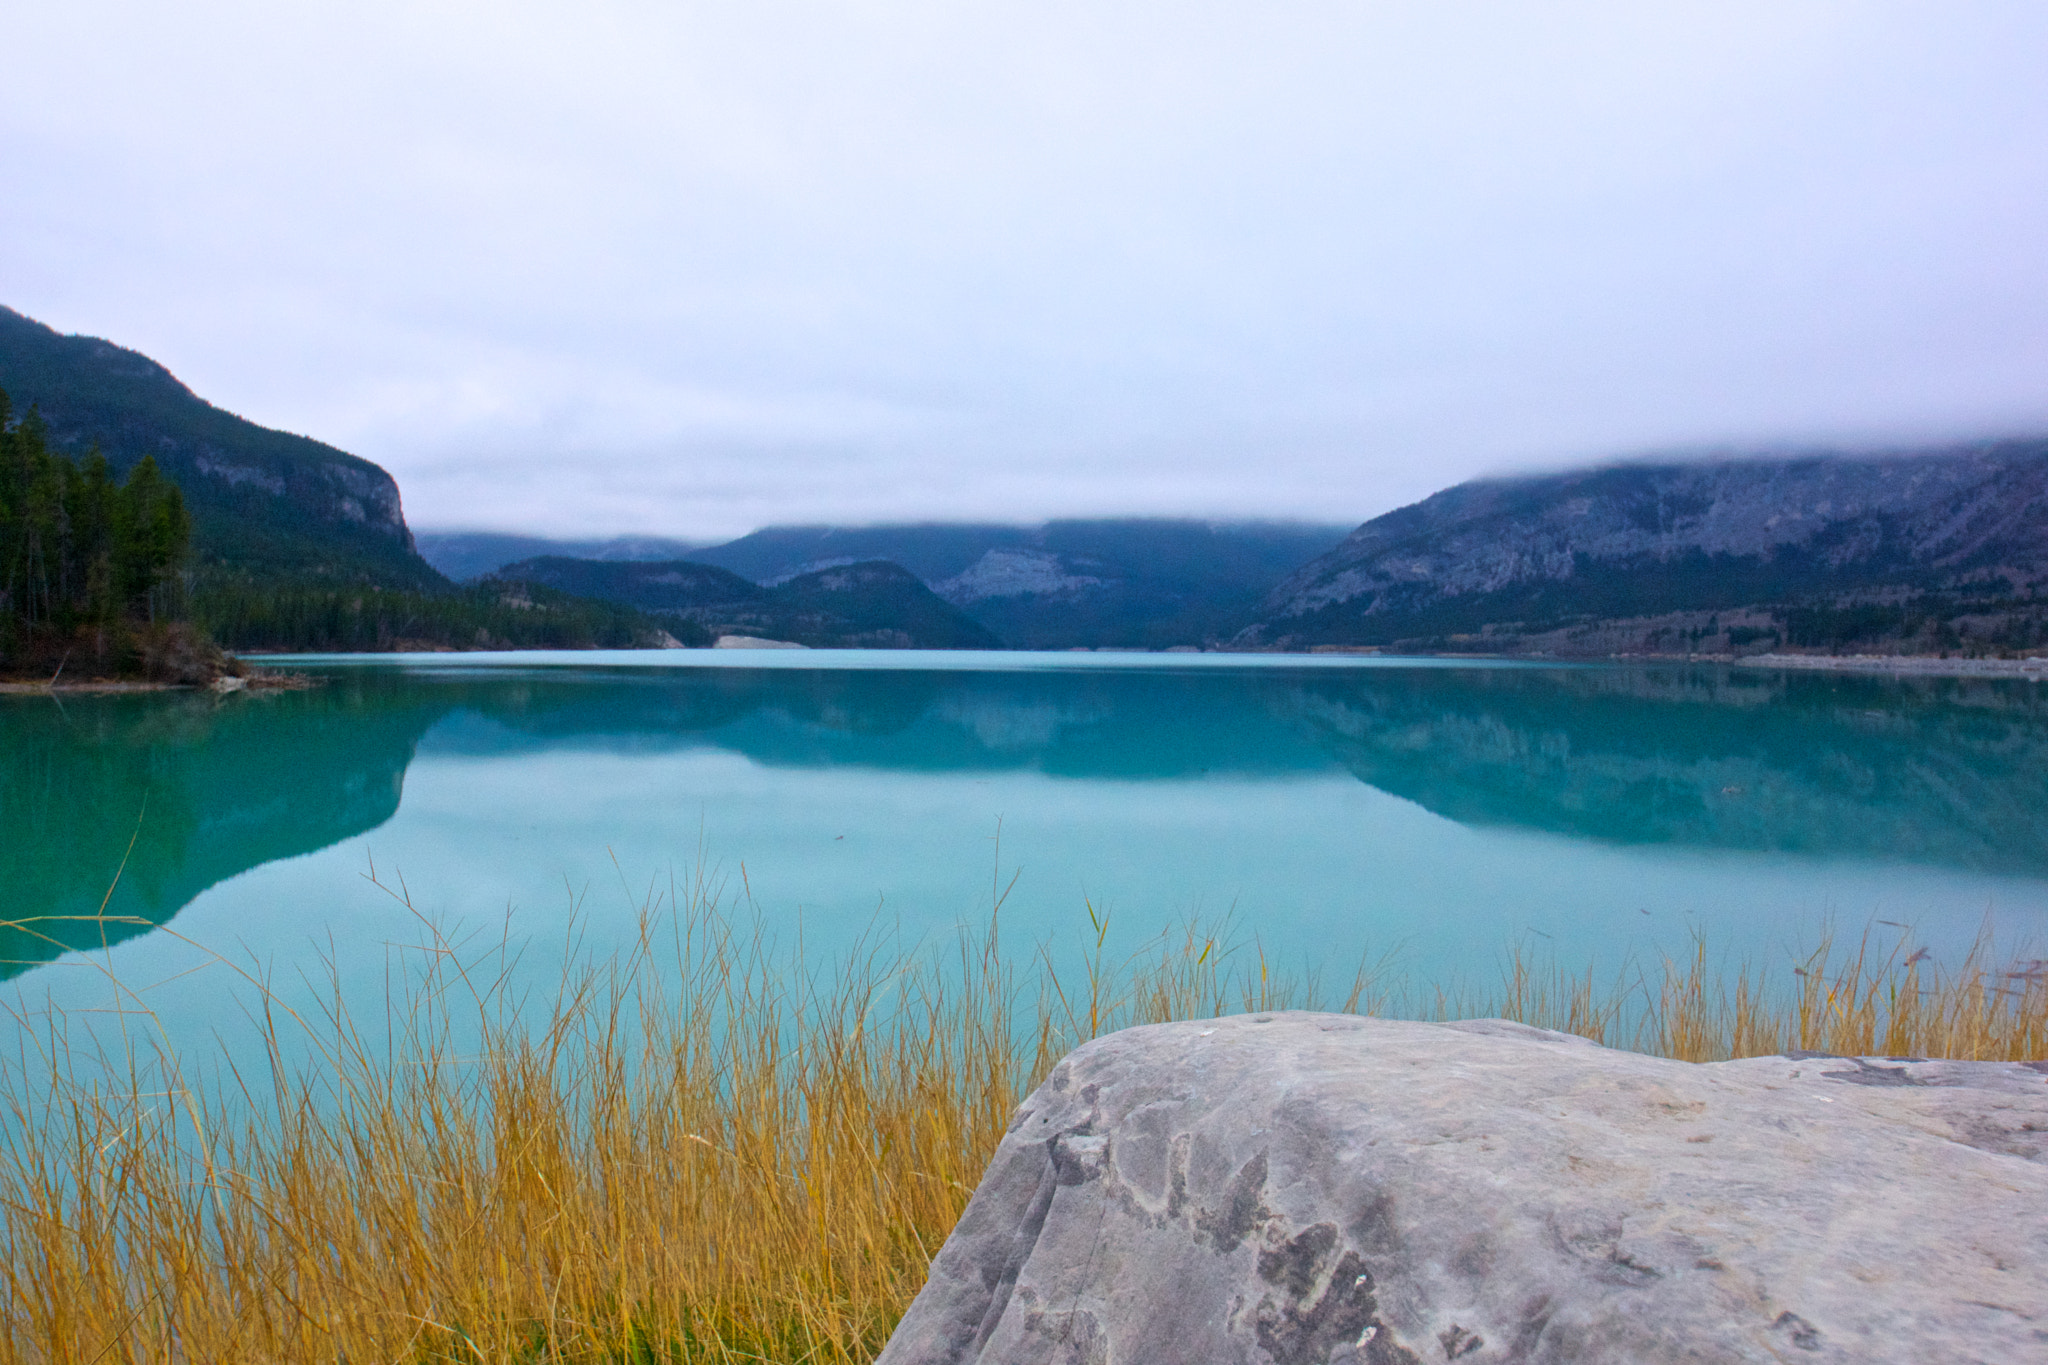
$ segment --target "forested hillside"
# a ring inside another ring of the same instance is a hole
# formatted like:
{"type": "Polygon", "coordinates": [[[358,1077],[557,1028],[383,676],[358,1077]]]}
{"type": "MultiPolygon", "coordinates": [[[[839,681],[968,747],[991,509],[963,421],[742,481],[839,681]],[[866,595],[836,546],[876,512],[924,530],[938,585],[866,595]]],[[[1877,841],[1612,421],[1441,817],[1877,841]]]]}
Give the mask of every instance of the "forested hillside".
{"type": "Polygon", "coordinates": [[[689,622],[664,621],[625,605],[534,587],[487,583],[426,592],[368,587],[342,591],[324,586],[216,587],[201,597],[194,615],[213,637],[239,650],[258,652],[363,652],[457,650],[662,648],[710,643],[703,631],[689,622]]]}
{"type": "Polygon", "coordinates": [[[259,426],[205,402],[154,360],[99,338],[63,335],[10,309],[0,308],[0,386],[10,393],[17,415],[33,408],[39,415],[51,450],[79,459],[96,446],[118,476],[147,456],[181,489],[192,517],[193,568],[202,581],[218,577],[297,578],[415,588],[437,586],[441,577],[415,553],[392,476],[372,463],[311,439],[259,426]]]}
{"type": "Polygon", "coordinates": [[[171,673],[193,674],[201,657],[219,660],[205,636],[232,650],[335,650],[635,647],[695,638],[629,607],[552,592],[515,593],[496,588],[457,588],[416,553],[393,478],[379,466],[308,438],[264,428],[204,402],[155,360],[98,338],[66,335],[0,306],[0,387],[10,402],[0,415],[9,468],[0,472],[0,648],[13,672],[32,672],[70,657],[74,671],[85,662],[73,636],[90,629],[95,666],[123,675],[166,675],[162,652],[173,643],[188,656],[171,673]]]}

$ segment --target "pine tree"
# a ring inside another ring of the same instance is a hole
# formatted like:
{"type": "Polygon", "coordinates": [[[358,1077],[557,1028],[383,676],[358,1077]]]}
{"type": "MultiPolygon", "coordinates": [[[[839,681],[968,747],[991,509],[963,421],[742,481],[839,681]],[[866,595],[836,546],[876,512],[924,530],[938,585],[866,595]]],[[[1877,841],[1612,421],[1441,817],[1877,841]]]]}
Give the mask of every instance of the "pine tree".
{"type": "Polygon", "coordinates": [[[152,623],[170,617],[180,604],[180,573],[190,537],[190,519],[179,490],[162,476],[152,457],[145,456],[130,472],[118,498],[114,563],[119,585],[119,597],[126,611],[152,623]]]}
{"type": "Polygon", "coordinates": [[[70,549],[76,586],[74,602],[84,624],[105,628],[119,619],[119,603],[116,594],[115,571],[117,505],[120,494],[104,454],[96,446],[91,449],[77,475],[70,480],[70,549]]]}
{"type": "Polygon", "coordinates": [[[81,628],[100,632],[99,650],[104,651],[107,631],[131,620],[155,624],[183,617],[185,568],[192,522],[180,490],[146,456],[118,483],[104,454],[95,446],[79,464],[51,450],[45,425],[34,407],[16,422],[6,393],[0,391],[0,662],[38,639],[62,641],[81,628]]]}
{"type": "Polygon", "coordinates": [[[0,390],[0,660],[11,653],[20,630],[20,617],[18,572],[20,529],[24,498],[20,466],[11,414],[11,403],[4,390],[0,390]]]}
{"type": "Polygon", "coordinates": [[[32,406],[27,415],[11,429],[7,452],[12,506],[10,546],[0,577],[12,599],[14,611],[30,626],[50,623],[60,600],[57,596],[63,528],[64,475],[69,462],[56,460],[47,449],[46,431],[39,413],[32,406]]]}

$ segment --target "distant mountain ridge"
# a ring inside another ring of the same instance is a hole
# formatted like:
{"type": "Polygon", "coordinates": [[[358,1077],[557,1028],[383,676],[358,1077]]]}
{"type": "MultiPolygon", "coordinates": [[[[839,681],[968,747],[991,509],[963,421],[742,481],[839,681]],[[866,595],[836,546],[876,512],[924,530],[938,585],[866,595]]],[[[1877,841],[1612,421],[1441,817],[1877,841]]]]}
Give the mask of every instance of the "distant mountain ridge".
{"type": "Polygon", "coordinates": [[[96,443],[120,473],[148,454],[181,489],[193,515],[195,556],[201,572],[289,573],[306,577],[406,588],[445,587],[439,574],[416,554],[394,479],[378,465],[309,438],[264,428],[206,402],[150,357],[96,337],[64,335],[11,309],[0,307],[0,382],[18,415],[34,406],[46,424],[50,447],[76,458],[96,443]]]}
{"type": "Polygon", "coordinates": [[[947,601],[1015,649],[1093,647],[1157,648],[1213,642],[1240,627],[1261,597],[1289,571],[1342,540],[1342,526],[1149,518],[1063,519],[1034,526],[987,524],[922,524],[864,527],[770,527],[722,546],[692,552],[688,557],[770,585],[836,565],[878,559],[903,565],[947,601]]]}
{"type": "Polygon", "coordinates": [[[812,647],[966,649],[999,648],[1003,642],[932,593],[913,573],[891,562],[875,561],[818,570],[765,587],[719,567],[688,561],[601,561],[546,555],[500,568],[489,581],[508,584],[531,584],[632,606],[650,614],[689,623],[709,636],[736,635],[784,641],[812,647]]]}
{"type": "MultiPolygon", "coordinates": [[[[1212,643],[1241,627],[1255,603],[1286,573],[1342,540],[1347,528],[1339,525],[1107,517],[1020,525],[993,523],[924,523],[857,527],[776,525],[720,545],[692,548],[656,537],[619,537],[608,541],[578,542],[480,532],[421,532],[422,551],[452,576],[518,576],[537,560],[681,561],[721,568],[764,589],[835,568],[883,561],[900,566],[995,638],[1015,648],[1151,648],[1212,643]],[[508,551],[531,546],[542,553],[513,557],[508,551]]],[[[583,574],[579,591],[642,607],[649,574],[636,572],[583,574]]],[[[555,564],[548,582],[563,587],[571,570],[555,564]]]]}
{"type": "Polygon", "coordinates": [[[459,583],[479,579],[507,565],[544,556],[568,557],[605,561],[653,561],[682,559],[703,544],[666,537],[625,535],[601,538],[567,539],[499,532],[442,530],[414,532],[419,554],[447,578],[459,583]]]}
{"type": "Polygon", "coordinates": [[[1884,641],[1897,646],[2028,648],[2042,641],[2048,583],[2048,440],[2004,442],[1926,453],[1621,465],[1563,474],[1465,483],[1369,522],[1274,588],[1234,643],[1241,647],[1381,646],[1406,648],[1527,647],[1590,653],[1884,641]]]}

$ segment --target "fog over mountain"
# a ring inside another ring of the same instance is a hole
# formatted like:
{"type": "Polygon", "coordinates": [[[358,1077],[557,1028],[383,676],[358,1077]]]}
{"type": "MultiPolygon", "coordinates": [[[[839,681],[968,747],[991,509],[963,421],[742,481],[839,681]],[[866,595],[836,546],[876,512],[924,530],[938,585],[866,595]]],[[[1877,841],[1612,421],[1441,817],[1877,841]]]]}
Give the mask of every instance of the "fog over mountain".
{"type": "Polygon", "coordinates": [[[14,68],[0,87],[0,299],[64,332],[119,338],[227,410],[355,452],[396,477],[413,523],[591,540],[633,533],[715,544],[766,526],[1147,516],[1361,521],[1468,479],[1663,452],[1926,445],[2048,430],[2048,10],[2030,0],[1870,5],[1717,0],[1490,5],[1464,0],[1193,8],[1130,0],[933,7],[785,0],[741,6],[635,0],[589,8],[374,0],[344,8],[74,2],[10,14],[14,68]]]}

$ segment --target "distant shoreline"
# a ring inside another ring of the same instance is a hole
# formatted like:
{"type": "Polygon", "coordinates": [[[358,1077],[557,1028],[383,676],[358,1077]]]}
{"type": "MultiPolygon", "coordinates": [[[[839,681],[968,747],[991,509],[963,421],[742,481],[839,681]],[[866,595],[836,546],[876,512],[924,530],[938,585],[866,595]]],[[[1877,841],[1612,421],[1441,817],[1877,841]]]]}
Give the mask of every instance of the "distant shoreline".
{"type": "Polygon", "coordinates": [[[2023,677],[2048,680],[2048,658],[2036,657],[2021,659],[1943,658],[1924,656],[1850,655],[1844,656],[1760,654],[1731,660],[1736,666],[1838,672],[1875,673],[1903,673],[1927,676],[1968,676],[2023,677]]]}
{"type": "Polygon", "coordinates": [[[1403,657],[1377,646],[1314,646],[1303,652],[1311,654],[1350,654],[1391,658],[1404,657],[1593,664],[1602,662],[1628,664],[1687,664],[1836,672],[1908,674],[1919,676],[2021,677],[2048,680],[2048,657],[2008,658],[1978,658],[1911,655],[1818,655],[1766,653],[1740,656],[1724,653],[1624,653],[1597,655],[1456,652],[1440,651],[1403,657]]]}
{"type": "MultiPolygon", "coordinates": [[[[2048,657],[2009,659],[1858,654],[1837,656],[1769,653],[1743,656],[1723,654],[1624,654],[1584,656],[1437,652],[1401,655],[1376,647],[1319,646],[1303,650],[1138,650],[1133,652],[1179,655],[1183,653],[1324,656],[1336,654],[1370,657],[1573,664],[1682,664],[1866,674],[1971,677],[2014,677],[2048,681],[2048,657]]],[[[129,680],[36,681],[21,679],[0,680],[0,695],[70,694],[79,695],[183,691],[298,690],[314,684],[310,676],[259,667],[243,677],[224,677],[211,683],[181,683],[129,680]]],[[[350,651],[368,657],[416,651],[350,651]]],[[[763,641],[759,647],[778,649],[806,647],[763,641]]],[[[427,652],[457,654],[494,651],[436,650],[427,652]]],[[[240,657],[254,661],[265,655],[251,650],[240,657]]],[[[826,656],[840,651],[824,648],[806,651],[826,656]]],[[[1002,652],[1068,653],[1072,650],[1002,652]]],[[[690,652],[710,652],[716,645],[690,652]]]]}
{"type": "Polygon", "coordinates": [[[1908,674],[1919,676],[2021,677],[2048,680],[2048,657],[2010,658],[1980,658],[1866,654],[1846,655],[1690,653],[1639,653],[1591,654],[1434,651],[1406,656],[1379,646],[1322,646],[1295,651],[1244,651],[1262,653],[1340,654],[1390,658],[1462,659],[1586,665],[1604,663],[1660,665],[1685,664],[1834,672],[1908,674]]]}

